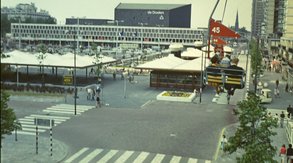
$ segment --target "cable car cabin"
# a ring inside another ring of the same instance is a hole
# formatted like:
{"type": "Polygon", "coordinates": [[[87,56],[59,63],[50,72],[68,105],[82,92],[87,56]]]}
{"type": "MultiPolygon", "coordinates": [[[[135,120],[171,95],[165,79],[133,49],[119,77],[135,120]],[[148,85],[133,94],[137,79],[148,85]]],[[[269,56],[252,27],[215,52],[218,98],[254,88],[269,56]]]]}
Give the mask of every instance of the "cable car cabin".
{"type": "Polygon", "coordinates": [[[223,85],[225,89],[229,90],[229,89],[233,88],[238,89],[243,89],[245,85],[245,74],[244,70],[232,69],[225,68],[221,67],[216,67],[210,66],[206,68],[205,78],[209,86],[223,85]]]}

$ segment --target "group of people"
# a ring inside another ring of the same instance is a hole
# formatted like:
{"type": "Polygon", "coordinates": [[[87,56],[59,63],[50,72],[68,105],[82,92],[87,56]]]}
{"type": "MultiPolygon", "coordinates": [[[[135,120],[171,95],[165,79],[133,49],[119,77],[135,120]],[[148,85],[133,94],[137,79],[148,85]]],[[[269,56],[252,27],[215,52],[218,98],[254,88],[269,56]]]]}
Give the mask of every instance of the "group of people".
{"type": "MultiPolygon", "coordinates": [[[[223,58],[221,60],[217,54],[211,58],[211,63],[207,68],[206,70],[210,72],[217,73],[221,73],[221,71],[224,71],[225,73],[233,76],[234,75],[238,77],[244,75],[244,70],[243,68],[238,66],[239,61],[240,60],[236,57],[232,59],[231,58],[229,54],[228,54],[223,58]],[[222,70],[219,68],[224,68],[224,70],[222,70]],[[219,69],[217,69],[218,67],[219,69]]],[[[228,96],[233,96],[236,88],[240,87],[232,84],[227,84],[224,86],[226,90],[227,89],[228,96]]],[[[216,91],[216,96],[219,96],[220,93],[224,91],[224,88],[220,86],[222,85],[218,83],[212,83],[211,85],[215,87],[216,91]]]]}
{"type": "Polygon", "coordinates": [[[87,100],[92,100],[92,101],[96,100],[96,107],[101,107],[100,98],[101,86],[99,85],[97,85],[95,89],[93,88],[87,88],[87,100]]]}
{"type": "Polygon", "coordinates": [[[289,144],[287,149],[286,150],[286,146],[287,145],[283,144],[279,151],[279,155],[281,158],[281,163],[284,163],[287,157],[287,163],[290,161],[290,163],[293,161],[293,151],[292,144],[289,144]]]}

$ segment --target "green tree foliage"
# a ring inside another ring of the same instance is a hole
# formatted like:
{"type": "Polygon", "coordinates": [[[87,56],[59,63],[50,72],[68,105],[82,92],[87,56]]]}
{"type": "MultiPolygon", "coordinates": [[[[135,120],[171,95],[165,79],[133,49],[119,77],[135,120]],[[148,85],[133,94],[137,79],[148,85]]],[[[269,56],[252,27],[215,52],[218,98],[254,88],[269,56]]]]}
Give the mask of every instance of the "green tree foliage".
{"type": "Polygon", "coordinates": [[[44,44],[39,44],[37,47],[38,54],[37,52],[36,56],[38,60],[40,65],[40,69],[42,74],[42,84],[44,87],[45,81],[44,71],[44,67],[43,63],[46,57],[46,53],[48,49],[46,45],[44,44]]]}
{"type": "Polygon", "coordinates": [[[93,52],[95,56],[95,58],[93,62],[93,63],[97,65],[96,68],[96,72],[95,70],[97,77],[100,77],[101,73],[101,68],[102,68],[100,63],[101,59],[100,52],[99,53],[97,49],[97,45],[96,43],[92,43],[91,45],[91,49],[93,52]]]}
{"type": "Polygon", "coordinates": [[[1,89],[1,124],[1,141],[4,137],[4,135],[11,134],[11,132],[15,129],[21,129],[21,127],[20,123],[16,122],[16,116],[13,110],[14,109],[9,108],[9,107],[7,103],[9,100],[9,96],[5,91],[1,89]]]}
{"type": "Polygon", "coordinates": [[[230,154],[235,152],[238,150],[244,151],[242,157],[237,158],[237,162],[244,163],[248,163],[255,162],[259,163],[264,162],[271,162],[269,163],[277,162],[273,159],[276,154],[276,148],[270,144],[272,143],[271,137],[277,134],[271,130],[272,128],[277,127],[277,120],[267,114],[267,109],[260,104],[261,101],[260,98],[250,91],[248,94],[248,98],[238,103],[239,110],[235,111],[239,118],[240,125],[237,129],[235,135],[229,138],[228,142],[224,149],[224,151],[230,154]]]}
{"type": "Polygon", "coordinates": [[[251,64],[252,71],[255,75],[256,70],[260,70],[258,69],[262,67],[260,67],[262,62],[262,57],[258,44],[256,40],[251,40],[249,47],[250,45],[251,64]]]}

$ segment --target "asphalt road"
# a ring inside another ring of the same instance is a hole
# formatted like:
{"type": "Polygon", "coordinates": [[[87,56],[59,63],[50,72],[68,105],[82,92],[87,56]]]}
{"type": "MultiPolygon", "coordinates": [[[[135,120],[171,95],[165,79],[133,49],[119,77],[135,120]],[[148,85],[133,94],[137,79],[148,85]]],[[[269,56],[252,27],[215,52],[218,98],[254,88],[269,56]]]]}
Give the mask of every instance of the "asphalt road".
{"type": "Polygon", "coordinates": [[[108,107],[106,108],[92,109],[87,112],[64,123],[54,129],[55,133],[55,138],[64,142],[70,146],[69,156],[85,147],[93,148],[112,149],[123,150],[144,151],[154,153],[161,153],[169,155],[174,155],[212,160],[216,150],[220,136],[221,129],[228,124],[235,122],[235,117],[232,113],[232,109],[227,109],[227,105],[205,104],[194,104],[154,101],[146,105],[141,109],[118,109],[108,107]]]}

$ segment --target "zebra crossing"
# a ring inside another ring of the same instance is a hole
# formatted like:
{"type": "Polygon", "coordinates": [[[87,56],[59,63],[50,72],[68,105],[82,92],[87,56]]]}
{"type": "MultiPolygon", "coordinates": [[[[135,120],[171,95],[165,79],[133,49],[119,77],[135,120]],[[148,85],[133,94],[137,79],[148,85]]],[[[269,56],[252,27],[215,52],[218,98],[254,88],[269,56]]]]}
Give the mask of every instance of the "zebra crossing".
{"type": "MultiPolygon", "coordinates": [[[[49,107],[43,110],[44,114],[32,114],[23,118],[19,118],[18,120],[22,126],[22,130],[18,131],[17,130],[17,134],[34,135],[36,135],[36,129],[35,120],[36,118],[41,119],[54,120],[54,126],[57,126],[62,123],[70,119],[74,114],[74,105],[66,104],[60,104],[49,107]]],[[[84,112],[88,110],[93,108],[93,106],[81,105],[76,105],[76,109],[77,115],[79,115],[84,112]]],[[[51,127],[47,126],[42,126],[38,125],[38,132],[41,133],[46,132],[51,127]]],[[[12,132],[15,133],[15,132],[16,131],[12,132]]]]}
{"type": "Polygon", "coordinates": [[[177,156],[168,155],[156,153],[152,153],[141,151],[142,152],[136,151],[114,150],[115,149],[110,150],[106,149],[92,148],[84,147],[75,153],[64,161],[66,163],[86,163],[91,162],[91,163],[95,162],[100,163],[143,163],[141,162],[148,163],[211,163],[211,161],[209,160],[202,160],[194,158],[192,158],[177,156]]]}

